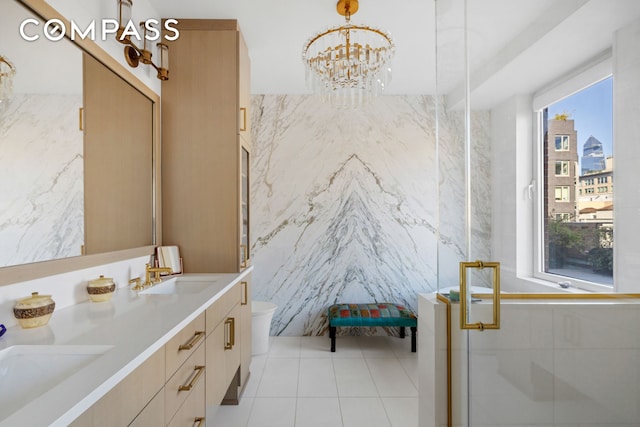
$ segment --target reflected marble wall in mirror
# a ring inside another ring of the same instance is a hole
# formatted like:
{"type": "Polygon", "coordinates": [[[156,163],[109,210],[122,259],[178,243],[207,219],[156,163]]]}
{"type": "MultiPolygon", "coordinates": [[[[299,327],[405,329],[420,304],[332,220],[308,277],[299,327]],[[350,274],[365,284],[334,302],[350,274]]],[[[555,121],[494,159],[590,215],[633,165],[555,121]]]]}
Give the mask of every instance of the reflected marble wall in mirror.
{"type": "MultiPolygon", "coordinates": [[[[109,68],[85,53],[83,72],[83,49],[67,39],[55,42],[42,37],[32,42],[24,41],[17,30],[27,17],[44,21],[15,1],[0,2],[0,55],[9,59],[16,70],[13,80],[13,93],[10,99],[0,105],[0,268],[44,261],[137,248],[154,244],[153,167],[153,150],[156,134],[157,97],[134,78],[123,75],[119,64],[103,52],[96,53],[96,46],[90,46],[90,54],[107,61],[109,68]],[[100,81],[111,81],[109,94],[87,91],[87,87],[101,86],[100,81]],[[86,145],[92,141],[104,145],[98,153],[88,157],[86,145]],[[87,71],[87,57],[96,64],[90,77],[87,71]],[[88,125],[93,131],[89,138],[88,125]]],[[[40,4],[34,10],[53,10],[41,1],[24,1],[26,5],[40,4]]],[[[44,28],[41,24],[32,30],[44,28]]]]}
{"type": "Polygon", "coordinates": [[[21,22],[34,16],[16,2],[4,1],[0,15],[0,54],[9,60],[16,70],[13,80],[13,94],[0,108],[0,210],[0,267],[80,255],[84,241],[83,194],[83,135],[78,126],[78,112],[82,104],[82,52],[67,40],[53,43],[43,38],[33,42],[24,41],[17,30],[21,22]]]}

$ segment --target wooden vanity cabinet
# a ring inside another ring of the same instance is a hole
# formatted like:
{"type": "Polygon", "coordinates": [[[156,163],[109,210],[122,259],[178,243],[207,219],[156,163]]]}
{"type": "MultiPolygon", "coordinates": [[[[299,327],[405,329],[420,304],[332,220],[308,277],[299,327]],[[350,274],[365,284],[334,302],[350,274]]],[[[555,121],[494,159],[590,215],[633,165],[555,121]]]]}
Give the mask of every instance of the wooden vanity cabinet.
{"type": "Polygon", "coordinates": [[[165,366],[164,347],[156,352],[73,422],[71,426],[77,427],[92,426],[97,427],[126,426],[138,419],[146,421],[142,423],[138,422],[138,425],[154,425],[159,426],[164,425],[164,387],[165,380],[164,375],[157,374],[164,371],[165,366]]]}
{"type": "Polygon", "coordinates": [[[207,331],[206,350],[206,361],[209,366],[215,366],[208,373],[206,379],[206,407],[214,407],[222,404],[224,400],[233,399],[237,402],[238,397],[239,377],[241,358],[240,354],[242,323],[240,316],[240,306],[242,294],[242,284],[238,283],[217,301],[206,310],[207,331]]]}
{"type": "Polygon", "coordinates": [[[252,312],[251,305],[252,297],[251,274],[249,272],[240,283],[241,287],[240,320],[240,353],[241,357],[240,370],[240,388],[243,390],[249,377],[252,354],[252,312]]]}
{"type": "Polygon", "coordinates": [[[205,331],[205,313],[202,313],[180,331],[176,335],[71,424],[78,427],[96,426],[162,426],[166,425],[192,427],[200,421],[203,427],[206,413],[205,402],[205,331]]]}
{"type": "Polygon", "coordinates": [[[170,78],[162,83],[162,162],[163,244],[178,244],[184,261],[184,271],[190,273],[236,273],[249,265],[249,218],[250,156],[251,152],[250,129],[250,65],[248,51],[236,20],[206,20],[180,19],[177,26],[181,37],[168,43],[171,54],[170,78]]]}
{"type": "Polygon", "coordinates": [[[240,395],[248,377],[251,360],[251,311],[250,304],[251,290],[250,275],[247,275],[224,295],[206,310],[206,328],[207,332],[206,349],[206,362],[209,367],[206,378],[206,407],[215,407],[221,404],[237,404],[240,395]]]}
{"type": "Polygon", "coordinates": [[[204,420],[206,413],[204,402],[206,366],[205,359],[205,313],[202,313],[188,325],[175,335],[165,346],[165,373],[166,383],[164,388],[165,404],[165,419],[168,425],[192,426],[199,420],[204,420]]]}

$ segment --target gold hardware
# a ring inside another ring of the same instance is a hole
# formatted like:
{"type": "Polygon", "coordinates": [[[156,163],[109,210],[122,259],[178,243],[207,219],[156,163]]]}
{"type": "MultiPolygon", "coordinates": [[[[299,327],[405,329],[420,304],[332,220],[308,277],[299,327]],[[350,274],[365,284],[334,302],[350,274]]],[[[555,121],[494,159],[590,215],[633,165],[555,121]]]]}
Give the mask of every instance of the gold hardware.
{"type": "Polygon", "coordinates": [[[240,111],[242,112],[243,116],[242,126],[240,127],[240,131],[245,131],[247,130],[246,126],[247,122],[247,108],[245,107],[240,107],[240,111]]]}
{"type": "Polygon", "coordinates": [[[336,6],[337,12],[342,16],[353,15],[358,11],[359,7],[358,0],[339,0],[336,6]]]}
{"type": "Polygon", "coordinates": [[[188,343],[179,345],[179,351],[187,350],[191,350],[200,340],[200,339],[204,337],[205,333],[204,331],[196,331],[193,336],[188,343]]]}
{"type": "Polygon", "coordinates": [[[81,107],[79,109],[79,129],[80,131],[84,131],[84,109],[85,108],[81,107]]]}
{"type": "Polygon", "coordinates": [[[226,319],[224,323],[225,325],[225,341],[224,350],[228,350],[232,349],[235,344],[235,318],[231,317],[226,319]],[[229,331],[228,333],[227,335],[227,331],[229,331]]]}
{"type": "Polygon", "coordinates": [[[460,329],[466,329],[483,331],[487,329],[500,329],[500,262],[484,262],[479,260],[474,262],[460,262],[460,329]],[[467,323],[468,317],[467,294],[467,268],[481,269],[490,268],[493,270],[493,323],[485,324],[481,322],[471,323],[467,323]]]}
{"type": "Polygon", "coordinates": [[[243,294],[241,297],[241,305],[247,305],[248,303],[248,283],[247,281],[243,281],[242,283],[241,281],[243,294]]]}
{"type": "Polygon", "coordinates": [[[438,293],[436,296],[438,300],[446,305],[446,337],[447,369],[447,413],[448,411],[447,426],[452,427],[452,368],[451,333],[451,301],[447,298],[438,293]]]}
{"type": "Polygon", "coordinates": [[[239,267],[243,269],[247,267],[248,256],[248,252],[247,245],[241,244],[240,246],[242,253],[242,261],[239,267]]]}
{"type": "Polygon", "coordinates": [[[160,274],[164,272],[165,273],[172,273],[172,269],[167,267],[159,267],[151,268],[151,264],[147,263],[145,270],[145,281],[142,286],[147,287],[152,285],[161,281],[160,274]],[[154,279],[151,278],[151,273],[154,272],[154,279]]]}
{"type": "Polygon", "coordinates": [[[194,420],[194,426],[197,427],[201,427],[203,424],[205,420],[205,417],[196,417],[194,420]]]}
{"type": "Polygon", "coordinates": [[[133,289],[131,290],[140,290],[144,289],[144,288],[141,283],[141,280],[138,276],[137,278],[133,278],[128,281],[129,284],[131,284],[135,283],[135,286],[131,288],[133,289]]]}
{"type": "Polygon", "coordinates": [[[178,391],[190,391],[195,385],[204,372],[205,370],[205,366],[200,365],[196,365],[198,366],[195,366],[194,371],[195,372],[197,371],[196,375],[192,378],[188,385],[181,385],[178,387],[178,391]]]}
{"type": "Polygon", "coordinates": [[[132,68],[137,67],[139,63],[150,65],[156,69],[157,73],[157,78],[163,81],[168,80],[168,46],[162,42],[156,44],[160,58],[160,65],[156,66],[152,61],[152,54],[147,45],[148,37],[147,33],[148,29],[145,21],[140,22],[143,46],[139,49],[132,41],[130,35],[124,35],[125,30],[131,20],[131,16],[132,0],[118,0],[118,21],[119,27],[116,34],[116,39],[121,43],[126,45],[124,49],[124,55],[127,62],[132,68]]]}

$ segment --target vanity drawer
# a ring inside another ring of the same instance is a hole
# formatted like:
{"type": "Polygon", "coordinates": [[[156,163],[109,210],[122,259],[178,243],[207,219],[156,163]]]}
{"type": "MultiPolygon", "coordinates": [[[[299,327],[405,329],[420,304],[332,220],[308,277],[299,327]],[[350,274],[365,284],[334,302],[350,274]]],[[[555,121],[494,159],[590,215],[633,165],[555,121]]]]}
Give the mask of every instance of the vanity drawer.
{"type": "Polygon", "coordinates": [[[205,381],[203,379],[199,381],[190,394],[171,420],[168,425],[170,427],[205,427],[206,425],[205,417],[206,413],[205,400],[205,381]]]}
{"type": "Polygon", "coordinates": [[[204,341],[205,337],[205,313],[202,313],[181,331],[174,336],[165,346],[165,356],[166,360],[165,373],[165,379],[168,380],[176,371],[196,350],[204,341]]]}
{"type": "Polygon", "coordinates": [[[129,426],[130,427],[162,426],[165,422],[164,415],[164,387],[155,396],[129,426]]]}
{"type": "Polygon", "coordinates": [[[198,390],[198,387],[205,382],[205,346],[200,345],[195,351],[167,382],[165,386],[165,420],[171,420],[178,409],[194,391],[198,390]]]}
{"type": "Polygon", "coordinates": [[[230,289],[206,310],[206,331],[207,335],[214,331],[221,321],[222,322],[231,309],[240,302],[242,297],[244,284],[240,281],[230,289]]]}

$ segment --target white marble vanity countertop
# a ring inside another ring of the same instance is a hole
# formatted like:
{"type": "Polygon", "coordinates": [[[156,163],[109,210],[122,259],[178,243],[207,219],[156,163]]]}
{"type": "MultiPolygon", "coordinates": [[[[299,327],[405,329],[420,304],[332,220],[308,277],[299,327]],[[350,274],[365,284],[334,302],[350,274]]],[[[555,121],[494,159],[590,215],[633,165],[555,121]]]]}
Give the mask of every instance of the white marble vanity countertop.
{"type": "MultiPolygon", "coordinates": [[[[93,303],[88,301],[55,311],[47,326],[31,329],[22,329],[18,326],[10,328],[0,340],[0,351],[16,345],[77,346],[112,346],[105,353],[49,389],[43,389],[42,393],[12,413],[0,401],[0,426],[32,425],[37,426],[66,426],[90,407],[227,291],[251,271],[250,267],[240,273],[220,274],[185,274],[177,278],[180,287],[179,281],[206,281],[210,285],[200,286],[196,292],[165,294],[140,294],[128,287],[118,288],[110,302],[93,303]]],[[[9,390],[15,385],[3,380],[0,387],[9,390]]]]}

